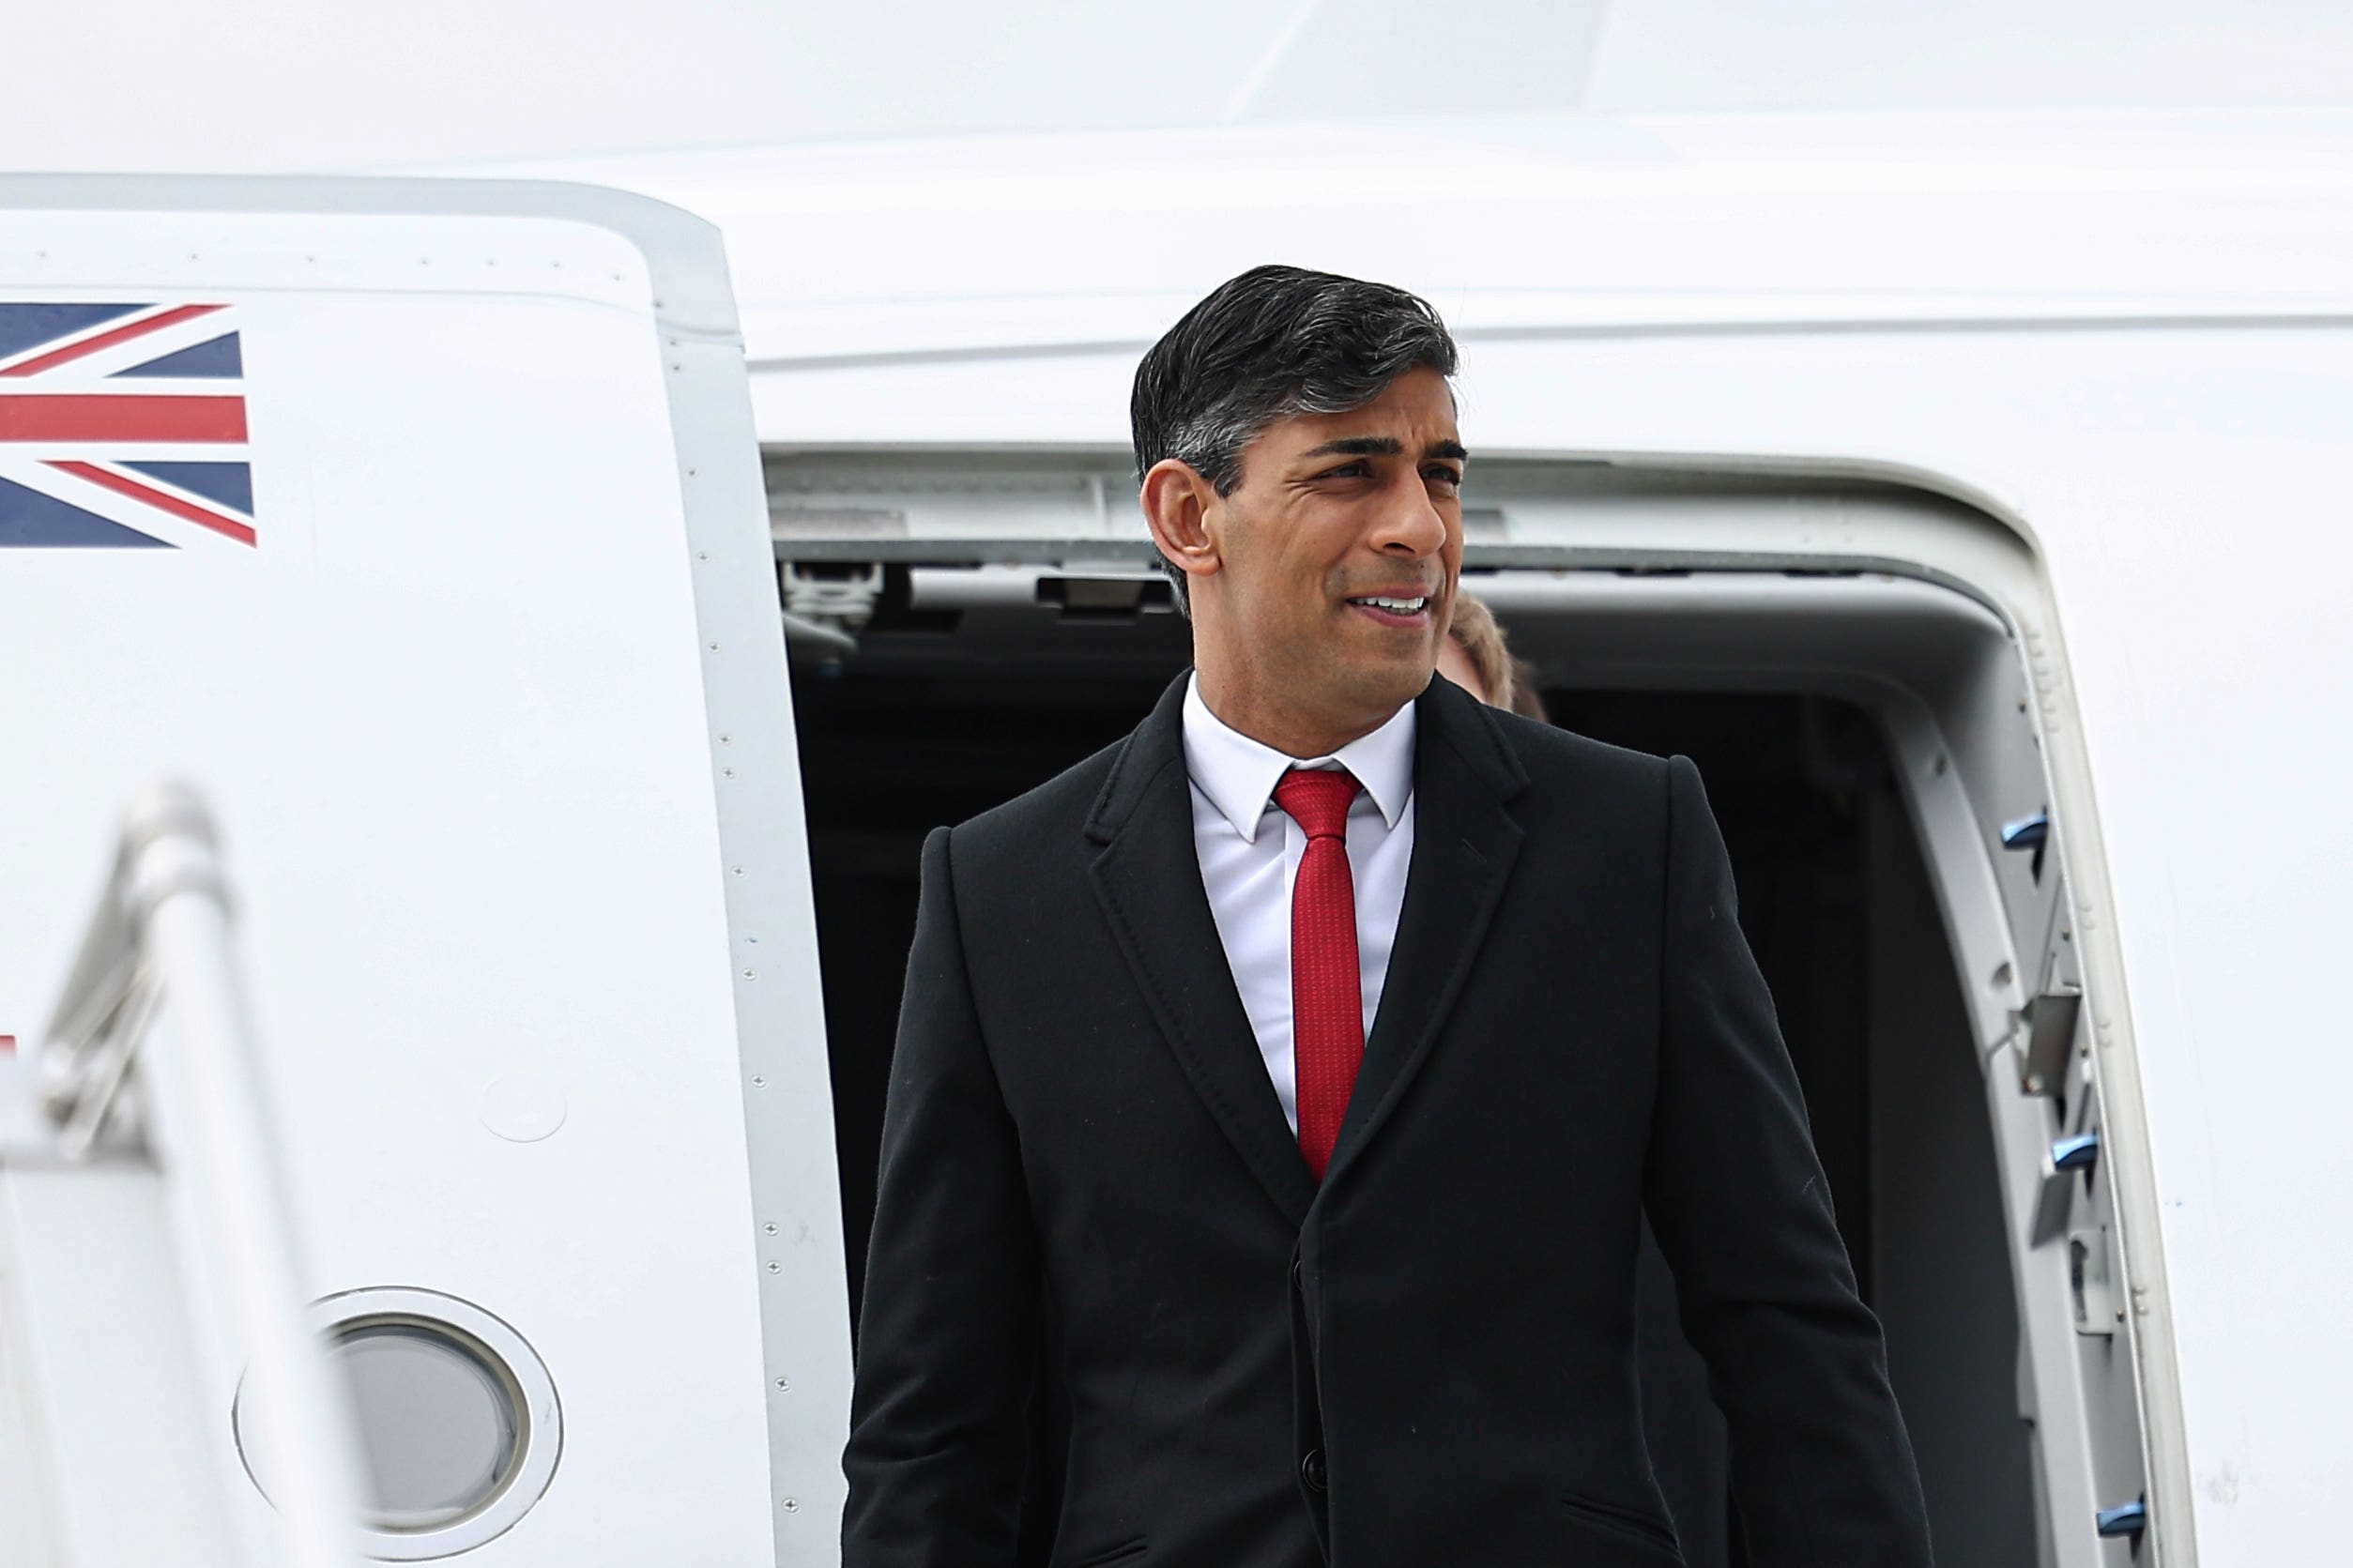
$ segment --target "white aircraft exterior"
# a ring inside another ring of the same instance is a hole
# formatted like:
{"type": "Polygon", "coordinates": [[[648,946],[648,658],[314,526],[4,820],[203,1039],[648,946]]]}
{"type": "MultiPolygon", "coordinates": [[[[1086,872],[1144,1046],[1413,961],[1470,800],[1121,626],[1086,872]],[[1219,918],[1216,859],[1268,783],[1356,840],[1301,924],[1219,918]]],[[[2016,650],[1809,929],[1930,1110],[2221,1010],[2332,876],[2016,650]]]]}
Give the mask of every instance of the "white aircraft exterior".
{"type": "MultiPolygon", "coordinates": [[[[1978,1067],[1959,1088],[1911,1060],[1901,1016],[1873,1037],[1868,1109],[1880,1307],[1932,1499],[2010,1494],[1971,1456],[1988,1430],[2024,1457],[2016,1515],[2042,1568],[2333,1561],[2353,1464],[2353,1351],[2334,1326],[2353,1268],[2353,1159],[2337,1125],[2353,1080],[2337,1026],[2349,740],[2343,469],[2353,446],[2353,115],[2314,114],[1549,117],[855,145],[563,162],[527,172],[657,195],[718,225],[593,188],[487,181],[0,180],[0,525],[84,531],[0,556],[10,897],[0,906],[0,1029],[23,1043],[0,1090],[0,1560],[53,1565],[458,1558],[493,1567],[834,1561],[851,1351],[821,982],[895,986],[901,954],[823,947],[811,844],[854,844],[802,790],[829,763],[787,666],[872,696],[902,682],[1154,670],[1183,636],[1154,587],[1125,456],[1126,384],[1139,352],[1215,282],[1268,259],[1380,278],[1429,296],[1462,342],[1470,570],[1555,687],[1832,698],[1871,721],[1935,954],[1891,989],[1943,996],[1978,1067]],[[329,1431],[356,1408],[364,1456],[308,1466],[283,1432],[329,1431]],[[349,1389],[306,1356],[294,1302],[340,1337],[349,1389]],[[319,1523],[355,1484],[374,1488],[359,1540],[319,1523]],[[1982,1213],[1945,1165],[1987,1149],[1982,1213]],[[32,325],[10,305],[127,308],[32,325]]],[[[1946,1561],[1994,1560],[1960,1512],[1937,1519],[1946,1561]]]]}

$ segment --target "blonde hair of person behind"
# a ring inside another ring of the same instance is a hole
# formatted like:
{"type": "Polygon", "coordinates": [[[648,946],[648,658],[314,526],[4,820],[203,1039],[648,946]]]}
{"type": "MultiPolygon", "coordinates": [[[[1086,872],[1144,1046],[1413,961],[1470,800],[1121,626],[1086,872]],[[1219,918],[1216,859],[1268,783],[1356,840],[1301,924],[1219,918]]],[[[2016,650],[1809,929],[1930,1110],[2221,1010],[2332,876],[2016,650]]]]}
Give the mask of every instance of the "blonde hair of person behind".
{"type": "Polygon", "coordinates": [[[1534,690],[1521,693],[1518,667],[1525,662],[1512,658],[1505,632],[1487,605],[1468,591],[1457,587],[1449,634],[1477,674],[1490,706],[1524,713],[1523,701],[1536,701],[1534,690]]]}

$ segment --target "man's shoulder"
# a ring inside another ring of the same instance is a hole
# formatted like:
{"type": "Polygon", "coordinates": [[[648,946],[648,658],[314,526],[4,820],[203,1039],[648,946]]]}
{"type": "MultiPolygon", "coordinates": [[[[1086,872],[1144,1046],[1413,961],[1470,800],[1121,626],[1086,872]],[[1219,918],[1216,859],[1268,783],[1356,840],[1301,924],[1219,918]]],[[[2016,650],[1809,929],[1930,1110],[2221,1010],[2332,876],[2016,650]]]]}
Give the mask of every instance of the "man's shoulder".
{"type": "Polygon", "coordinates": [[[1554,795],[1565,789],[1590,796],[1590,791],[1630,792],[1651,799],[1661,798],[1671,762],[1665,757],[1599,739],[1557,725],[1500,709],[1487,708],[1482,711],[1505,753],[1517,762],[1533,790],[1554,795]]]}

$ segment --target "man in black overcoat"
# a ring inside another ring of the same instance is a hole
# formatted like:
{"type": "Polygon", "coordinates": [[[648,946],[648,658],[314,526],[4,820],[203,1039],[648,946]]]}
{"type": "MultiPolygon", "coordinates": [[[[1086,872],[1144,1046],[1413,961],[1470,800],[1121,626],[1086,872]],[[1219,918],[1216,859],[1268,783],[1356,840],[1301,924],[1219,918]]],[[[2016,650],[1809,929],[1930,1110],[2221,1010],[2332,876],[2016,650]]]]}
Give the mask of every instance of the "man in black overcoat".
{"type": "Polygon", "coordinates": [[[1769,996],[1739,931],[1729,862],[1696,769],[1489,709],[1434,673],[1460,570],[1465,453],[1456,424],[1456,346],[1428,304],[1397,289],[1295,268],[1261,266],[1215,290],[1145,355],[1131,404],[1143,510],[1191,619],[1196,661],[1128,738],[1010,803],[930,836],[889,1092],[860,1334],[843,1545],[847,1568],[1651,1568],[1680,1560],[1641,1438],[1631,1299],[1641,1217],[1648,1212],[1728,1425],[1735,1509],[1754,1568],[1926,1568],[1930,1553],[1918,1484],[1874,1317],[1858,1299],[1769,996]]]}

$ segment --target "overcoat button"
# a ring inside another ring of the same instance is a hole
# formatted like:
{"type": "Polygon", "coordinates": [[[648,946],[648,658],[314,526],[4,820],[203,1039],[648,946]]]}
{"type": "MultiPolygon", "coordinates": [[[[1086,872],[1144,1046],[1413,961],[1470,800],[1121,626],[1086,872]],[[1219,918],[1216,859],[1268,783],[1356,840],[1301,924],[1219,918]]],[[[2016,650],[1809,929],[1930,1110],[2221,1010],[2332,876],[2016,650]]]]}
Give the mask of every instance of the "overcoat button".
{"type": "Polygon", "coordinates": [[[1319,1448],[1308,1451],[1301,1461],[1301,1471],[1303,1480],[1307,1487],[1314,1492],[1322,1493],[1327,1489],[1325,1459],[1319,1448]]]}

